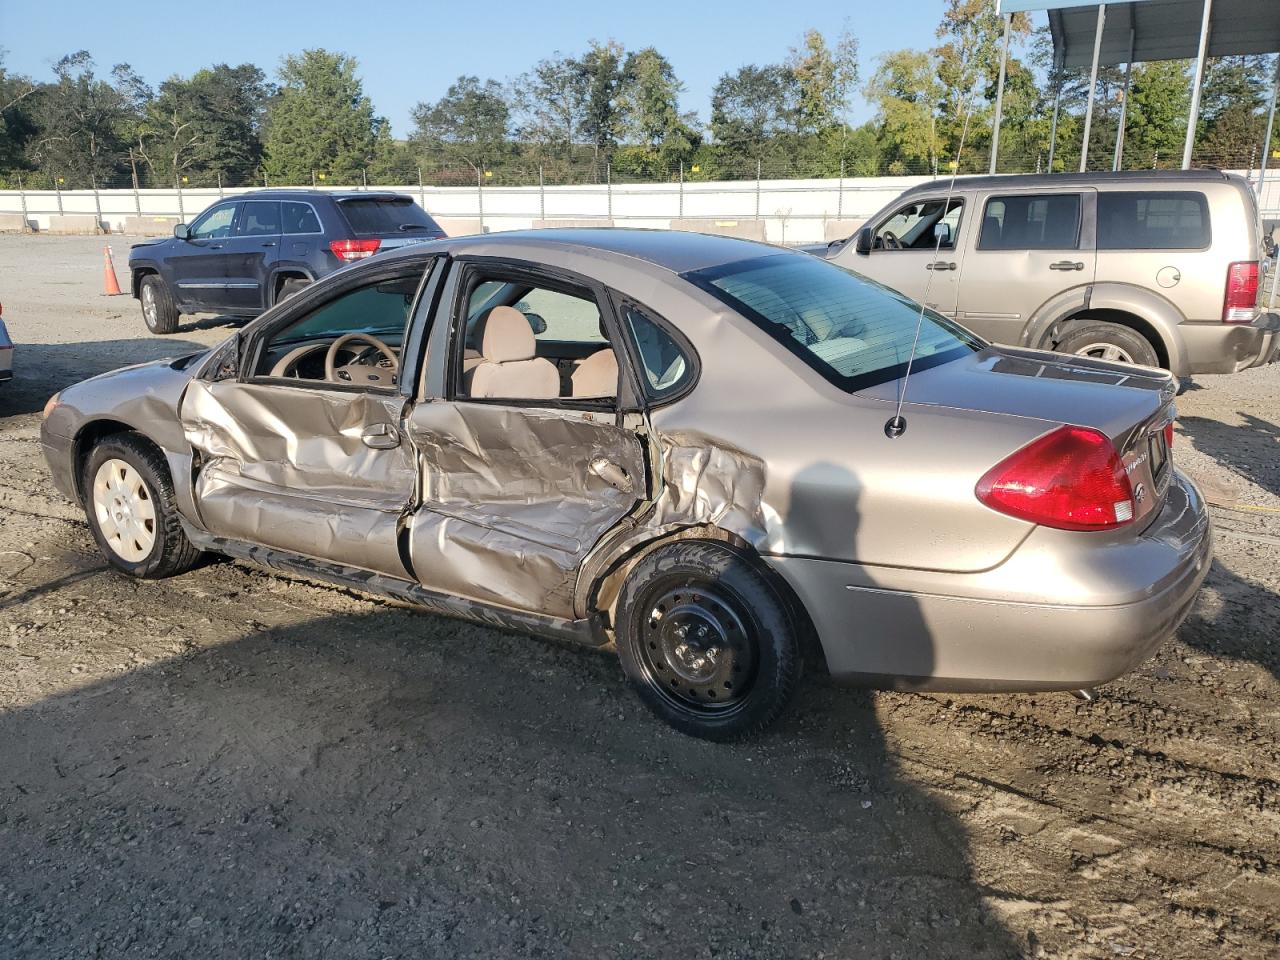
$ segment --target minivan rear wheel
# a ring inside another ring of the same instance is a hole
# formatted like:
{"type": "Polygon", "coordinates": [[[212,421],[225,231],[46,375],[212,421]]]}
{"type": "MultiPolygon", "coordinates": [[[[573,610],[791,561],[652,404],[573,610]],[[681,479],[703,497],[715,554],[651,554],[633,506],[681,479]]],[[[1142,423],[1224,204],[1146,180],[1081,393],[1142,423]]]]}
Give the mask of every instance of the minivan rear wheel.
{"type": "Polygon", "coordinates": [[[1077,326],[1073,327],[1057,346],[1058,351],[1108,361],[1159,367],[1160,361],[1153,345],[1141,334],[1128,327],[1113,323],[1086,319],[1077,326]]]}

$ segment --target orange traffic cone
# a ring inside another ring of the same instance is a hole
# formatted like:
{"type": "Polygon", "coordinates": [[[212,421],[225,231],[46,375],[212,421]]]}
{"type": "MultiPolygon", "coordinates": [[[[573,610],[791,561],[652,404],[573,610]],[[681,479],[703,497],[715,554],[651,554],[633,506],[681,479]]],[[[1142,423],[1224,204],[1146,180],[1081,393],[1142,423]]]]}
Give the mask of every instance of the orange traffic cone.
{"type": "Polygon", "coordinates": [[[104,295],[109,296],[123,295],[116,276],[116,275],[110,246],[104,246],[104,295]]]}

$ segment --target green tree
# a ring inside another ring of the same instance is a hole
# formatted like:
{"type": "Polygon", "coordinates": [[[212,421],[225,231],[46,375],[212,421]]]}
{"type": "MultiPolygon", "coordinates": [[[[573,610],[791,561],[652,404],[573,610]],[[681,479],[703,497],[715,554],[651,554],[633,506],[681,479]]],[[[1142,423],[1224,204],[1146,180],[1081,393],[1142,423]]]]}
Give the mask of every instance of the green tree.
{"type": "Polygon", "coordinates": [[[625,123],[625,138],[628,144],[615,156],[615,165],[625,172],[647,175],[665,173],[681,161],[690,161],[699,144],[696,115],[681,113],[678,101],[683,89],[669,61],[653,47],[627,54],[623,69],[622,106],[625,123]]]}
{"type": "Polygon", "coordinates": [[[37,133],[37,126],[30,109],[38,86],[29,78],[9,73],[4,66],[4,50],[0,48],[0,171],[17,171],[25,167],[25,155],[28,145],[37,133]]]}
{"type": "Polygon", "coordinates": [[[441,159],[448,163],[464,162],[474,170],[492,166],[509,152],[511,111],[503,85],[492,79],[481,82],[477,76],[460,76],[439,100],[432,103],[419,103],[412,112],[415,128],[410,140],[434,159],[441,159]]]}
{"type": "Polygon", "coordinates": [[[810,30],[805,33],[800,47],[791,49],[787,64],[797,84],[797,116],[800,129],[806,132],[820,132],[844,122],[858,78],[857,39],[847,29],[841,33],[834,46],[829,46],[820,31],[810,30]]]}
{"type": "Polygon", "coordinates": [[[889,162],[898,162],[905,169],[930,170],[937,154],[935,109],[942,96],[941,86],[936,76],[938,68],[929,52],[906,49],[884,54],[877,60],[877,67],[865,88],[865,97],[876,106],[875,126],[879,153],[889,162]]]}
{"type": "Polygon", "coordinates": [[[386,121],[376,115],[357,75],[357,61],[351,57],[319,48],[285,58],[279,71],[280,90],[269,104],[265,125],[265,170],[272,181],[302,184],[310,182],[313,171],[324,171],[332,182],[357,182],[375,155],[375,148],[386,121]]]}
{"type": "Polygon", "coordinates": [[[1190,98],[1190,83],[1187,60],[1168,60],[1138,64],[1133,71],[1126,120],[1125,148],[1126,166],[1148,167],[1179,162],[1184,141],[1190,98]]]}
{"type": "MultiPolygon", "coordinates": [[[[31,142],[29,152],[36,165],[51,178],[63,177],[68,185],[88,186],[92,183],[109,183],[123,171],[130,126],[135,117],[135,107],[130,92],[96,76],[92,58],[86,50],[62,57],[54,66],[55,83],[42,85],[32,97],[32,114],[39,131],[31,142]]],[[[133,73],[123,64],[116,71],[130,79],[133,73]]]]}
{"type": "Polygon", "coordinates": [[[545,59],[516,81],[517,107],[520,117],[518,128],[520,137],[535,148],[535,152],[569,158],[575,143],[580,142],[585,124],[587,94],[578,60],[557,53],[545,59]]]}
{"type": "Polygon", "coordinates": [[[710,126],[714,138],[728,153],[755,158],[760,157],[772,140],[780,135],[796,131],[799,114],[799,86],[793,72],[782,65],[746,65],[734,73],[723,75],[713,89],[710,126]]]}
{"type": "Polygon", "coordinates": [[[595,160],[608,160],[624,131],[624,114],[622,91],[624,81],[623,66],[624,51],[621,45],[611,40],[602,44],[593,40],[588,50],[576,63],[580,83],[583,87],[581,133],[592,146],[595,160]]]}

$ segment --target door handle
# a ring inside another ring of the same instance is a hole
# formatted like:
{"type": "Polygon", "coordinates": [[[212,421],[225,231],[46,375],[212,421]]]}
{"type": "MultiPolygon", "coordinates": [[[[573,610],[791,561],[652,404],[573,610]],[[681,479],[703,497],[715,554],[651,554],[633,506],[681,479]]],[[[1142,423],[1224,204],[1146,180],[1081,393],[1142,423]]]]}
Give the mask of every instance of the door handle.
{"type": "Polygon", "coordinates": [[[276,246],[275,241],[264,241],[262,244],[263,247],[272,247],[276,246]]]}
{"type": "Polygon", "coordinates": [[[367,446],[373,449],[391,449],[400,445],[400,437],[398,431],[389,423],[376,423],[367,427],[361,437],[362,442],[367,446]]]}
{"type": "Polygon", "coordinates": [[[948,271],[953,271],[957,269],[957,264],[954,262],[936,261],[925,265],[927,270],[948,271]]]}
{"type": "Polygon", "coordinates": [[[209,245],[209,249],[221,249],[223,246],[223,244],[218,243],[214,243],[209,245]]]}
{"type": "Polygon", "coordinates": [[[1082,271],[1085,263],[1076,261],[1057,261],[1049,265],[1049,269],[1063,271],[1082,271]]]}
{"type": "Polygon", "coordinates": [[[632,479],[626,470],[617,464],[603,457],[597,457],[590,462],[589,467],[590,472],[624,493],[630,492],[633,488],[632,479]]]}

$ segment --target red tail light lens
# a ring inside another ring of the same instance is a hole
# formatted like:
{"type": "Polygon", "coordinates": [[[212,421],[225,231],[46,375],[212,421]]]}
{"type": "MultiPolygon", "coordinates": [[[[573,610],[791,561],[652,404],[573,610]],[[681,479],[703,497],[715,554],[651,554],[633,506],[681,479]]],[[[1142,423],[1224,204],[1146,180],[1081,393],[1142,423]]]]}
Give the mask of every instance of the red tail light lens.
{"type": "Polygon", "coordinates": [[[1167,449],[1171,450],[1174,442],[1174,421],[1169,421],[1164,428],[1164,432],[1167,449]]]}
{"type": "Polygon", "coordinates": [[[342,260],[348,262],[370,257],[379,249],[381,241],[377,239],[360,240],[356,239],[332,240],[329,245],[333,254],[342,260]]]}
{"type": "Polygon", "coordinates": [[[1252,323],[1257,315],[1256,305],[1259,279],[1259,264],[1256,260],[1246,262],[1236,262],[1229,265],[1223,305],[1222,323],[1252,323]]]}
{"type": "Polygon", "coordinates": [[[981,502],[995,510],[1034,523],[1066,530],[1103,530],[1121,526],[1134,520],[1133,490],[1119,456],[1109,438],[1094,429],[1066,425],[1030,443],[992,468],[978,483],[975,492],[981,502]]]}

